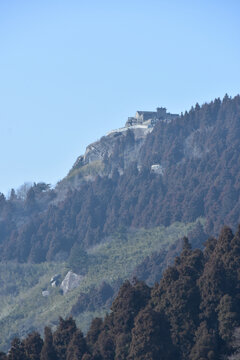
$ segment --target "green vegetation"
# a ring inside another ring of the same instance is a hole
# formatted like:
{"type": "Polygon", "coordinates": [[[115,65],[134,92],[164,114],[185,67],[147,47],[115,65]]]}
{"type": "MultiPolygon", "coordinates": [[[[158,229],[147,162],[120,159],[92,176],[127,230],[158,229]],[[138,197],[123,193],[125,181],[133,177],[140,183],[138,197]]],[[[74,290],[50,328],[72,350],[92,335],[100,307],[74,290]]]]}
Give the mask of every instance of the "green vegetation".
{"type": "MultiPolygon", "coordinates": [[[[240,318],[239,314],[240,296],[239,266],[240,262],[240,227],[234,235],[229,227],[225,226],[222,230],[218,238],[211,237],[206,241],[204,250],[193,249],[187,237],[184,238],[182,249],[172,265],[164,273],[160,282],[151,287],[136,279],[131,282],[127,280],[122,284],[111,306],[111,312],[104,316],[104,310],[99,313],[95,313],[98,317],[93,320],[85,337],[81,330],[83,325],[93,314],[84,313],[77,325],[71,316],[65,319],[60,317],[57,326],[53,329],[45,327],[43,340],[37,332],[32,332],[22,340],[15,338],[12,343],[7,357],[0,352],[0,359],[5,360],[34,360],[39,359],[64,360],[80,359],[89,360],[114,360],[118,359],[135,360],[160,360],[200,360],[239,359],[240,349],[240,318]]],[[[94,254],[98,254],[100,249],[94,248],[94,254]]],[[[126,235],[125,242],[133,240],[126,235]]]]}
{"type": "MultiPolygon", "coordinates": [[[[14,336],[24,336],[32,330],[37,329],[42,332],[45,325],[56,326],[60,314],[63,317],[67,316],[72,306],[75,302],[80,292],[88,292],[93,286],[97,286],[104,280],[111,284],[118,279],[124,280],[129,277],[133,270],[143,259],[154,251],[169,247],[174,241],[192,231],[196,224],[196,222],[187,224],[181,223],[175,223],[168,227],[162,226],[150,229],[126,230],[120,229],[114,235],[110,237],[104,242],[88,250],[87,254],[88,264],[87,272],[80,286],[72,291],[63,296],[59,290],[59,287],[52,287],[50,283],[50,278],[56,274],[60,274],[62,280],[71,267],[66,263],[20,264],[12,263],[0,263],[0,284],[1,288],[0,299],[1,303],[0,322],[0,350],[6,350],[9,345],[9,340],[14,336]],[[47,298],[41,295],[43,290],[48,290],[50,294],[47,298]]],[[[77,318],[77,322],[82,330],[86,331],[93,317],[104,315],[108,309],[101,309],[97,312],[86,312],[82,314],[77,318]]],[[[204,219],[197,219],[203,223],[204,219]]],[[[74,264],[70,264],[72,269],[74,264]]]]}
{"type": "Polygon", "coordinates": [[[146,229],[135,230],[127,234],[127,240],[119,242],[119,233],[116,232],[115,236],[108,241],[97,246],[88,251],[88,254],[94,256],[96,265],[89,268],[88,275],[86,279],[87,283],[98,283],[104,279],[111,283],[119,278],[124,279],[128,278],[129,274],[134,270],[135,266],[141,262],[146,256],[151,255],[152,251],[157,251],[164,248],[168,248],[173,242],[182,237],[192,230],[197,222],[186,224],[177,222],[168,227],[162,226],[146,230],[146,229]]]}
{"type": "Polygon", "coordinates": [[[104,172],[104,165],[102,161],[95,161],[81,167],[70,170],[69,174],[62,180],[65,181],[73,180],[77,175],[80,179],[80,177],[93,176],[95,177],[96,176],[99,174],[103,174],[104,172]]]}

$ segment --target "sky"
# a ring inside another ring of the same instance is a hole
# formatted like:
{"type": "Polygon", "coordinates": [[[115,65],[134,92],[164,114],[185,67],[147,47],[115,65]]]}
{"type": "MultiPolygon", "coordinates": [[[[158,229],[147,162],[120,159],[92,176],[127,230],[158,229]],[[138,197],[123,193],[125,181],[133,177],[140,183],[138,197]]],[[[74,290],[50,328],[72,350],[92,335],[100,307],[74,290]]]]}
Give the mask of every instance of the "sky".
{"type": "Polygon", "coordinates": [[[198,102],[200,104],[228,94],[234,96],[240,93],[240,4],[238,0],[178,1],[170,0],[126,1],[38,0],[0,0],[0,192],[7,194],[11,188],[17,188],[25,182],[45,182],[54,185],[67,174],[78,156],[83,154],[87,145],[95,141],[112,129],[122,127],[129,116],[133,116],[137,110],[153,110],[157,107],[166,107],[170,112],[179,113],[189,109],[198,102]]]}

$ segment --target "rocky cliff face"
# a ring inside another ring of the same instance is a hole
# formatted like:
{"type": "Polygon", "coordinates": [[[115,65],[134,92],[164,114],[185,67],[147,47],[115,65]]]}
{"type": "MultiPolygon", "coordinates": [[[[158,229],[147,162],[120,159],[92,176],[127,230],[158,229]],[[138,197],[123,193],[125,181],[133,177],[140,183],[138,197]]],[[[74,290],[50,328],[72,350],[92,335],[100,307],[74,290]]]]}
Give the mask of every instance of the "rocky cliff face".
{"type": "Polygon", "coordinates": [[[109,159],[114,152],[115,146],[117,143],[128,135],[128,136],[134,138],[134,140],[127,149],[125,154],[125,158],[131,160],[131,159],[135,160],[135,150],[139,149],[144,141],[148,133],[152,131],[153,127],[141,126],[133,126],[129,127],[126,127],[111,131],[105,136],[104,136],[99,140],[89,145],[86,149],[85,154],[78,157],[74,165],[73,164],[73,169],[89,164],[96,161],[103,161],[107,157],[109,159]],[[131,132],[130,136],[129,135],[129,132],[131,132]]]}
{"type": "Polygon", "coordinates": [[[65,277],[60,286],[60,287],[62,290],[64,295],[68,292],[79,286],[81,281],[82,281],[83,277],[84,276],[79,275],[74,273],[70,270],[65,277]]]}
{"type": "Polygon", "coordinates": [[[138,114],[141,122],[112,132],[90,146],[80,162],[76,164],[62,183],[64,191],[52,190],[44,190],[43,196],[50,199],[42,211],[38,186],[31,188],[24,202],[13,196],[8,200],[1,198],[0,215],[2,219],[0,230],[1,235],[0,254],[2,259],[38,262],[53,260],[64,261],[69,255],[74,253],[76,244],[85,250],[109,236],[122,227],[128,228],[153,227],[161,225],[168,226],[174,222],[191,222],[200,217],[207,217],[206,230],[216,234],[223,223],[227,223],[234,227],[239,223],[240,195],[240,167],[239,150],[240,128],[239,124],[240,104],[240,96],[230,99],[226,96],[223,100],[217,99],[200,107],[198,104],[179,118],[169,121],[163,119],[151,128],[147,123],[151,114],[138,114]],[[19,225],[19,213],[25,222],[19,225]]]}
{"type": "Polygon", "coordinates": [[[165,108],[157,108],[157,112],[141,111],[137,111],[135,117],[129,117],[124,127],[109,132],[99,140],[89,145],[86,149],[85,154],[78,157],[69,173],[67,178],[70,178],[76,186],[81,184],[82,180],[92,180],[97,175],[108,175],[111,177],[114,170],[116,168],[121,175],[131,162],[136,162],[139,167],[141,166],[139,155],[140,150],[148,134],[151,133],[157,122],[161,121],[165,122],[169,122],[179,116],[176,114],[167,113],[165,108]]]}

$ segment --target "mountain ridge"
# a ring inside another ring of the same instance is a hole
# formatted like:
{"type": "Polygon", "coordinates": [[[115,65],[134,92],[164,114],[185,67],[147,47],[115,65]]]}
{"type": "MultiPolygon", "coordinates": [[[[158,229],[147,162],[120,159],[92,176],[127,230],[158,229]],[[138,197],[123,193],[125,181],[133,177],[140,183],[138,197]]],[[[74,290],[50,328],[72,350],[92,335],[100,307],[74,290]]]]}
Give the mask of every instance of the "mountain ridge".
{"type": "MultiPolygon", "coordinates": [[[[88,145],[84,154],[79,156],[75,162],[67,177],[71,176],[74,172],[74,176],[78,173],[76,170],[81,168],[94,162],[105,162],[116,152],[115,145],[119,140],[121,138],[126,137],[124,144],[125,145],[124,152],[123,168],[119,167],[118,168],[119,173],[122,174],[124,169],[128,167],[130,162],[138,161],[138,155],[148,133],[151,133],[155,125],[159,122],[165,122],[169,123],[180,115],[167,113],[166,108],[156,108],[156,112],[150,111],[137,111],[134,117],[129,117],[124,127],[110,131],[100,139],[88,145]]],[[[103,175],[106,173],[100,171],[99,174],[103,175]]],[[[113,176],[110,172],[109,176],[113,176]]]]}
{"type": "Polygon", "coordinates": [[[207,218],[206,231],[216,233],[225,222],[235,229],[239,221],[240,197],[240,167],[238,155],[240,147],[239,139],[240,135],[239,115],[240,111],[240,99],[239,95],[232,99],[227,96],[222,100],[217,99],[200,107],[198,104],[188,112],[169,122],[159,121],[146,137],[137,154],[139,160],[128,162],[126,168],[124,150],[137,142],[131,131],[126,131],[126,135],[117,137],[113,150],[109,157],[104,157],[100,169],[102,175],[94,168],[95,162],[79,167],[80,171],[87,168],[91,172],[96,171],[89,182],[85,174],[78,173],[79,188],[69,186],[63,198],[56,201],[61,191],[44,191],[35,186],[28,191],[26,200],[20,203],[13,195],[8,201],[2,198],[0,211],[2,218],[0,225],[1,242],[0,247],[0,259],[38,262],[52,260],[62,252],[67,257],[75,243],[80,244],[84,248],[94,245],[122,226],[129,227],[149,227],[163,225],[167,226],[175,221],[191,222],[202,216],[207,218]],[[21,226],[16,226],[15,213],[18,205],[21,213],[25,213],[25,223],[21,226]],[[43,211],[39,211],[39,200],[45,195],[47,205],[43,211]],[[152,165],[158,165],[162,171],[158,174],[152,171],[152,165]]]}
{"type": "MultiPolygon", "coordinates": [[[[125,279],[136,276],[146,281],[150,285],[160,280],[165,269],[180,252],[180,238],[190,231],[192,244],[201,248],[210,233],[216,235],[224,223],[230,224],[234,230],[239,222],[240,206],[240,160],[238,155],[240,150],[240,95],[233,98],[216,99],[209,104],[197,105],[188,112],[168,121],[158,121],[144,137],[139,146],[139,140],[132,129],[128,129],[120,136],[109,135],[112,142],[110,154],[98,160],[94,159],[83,166],[77,166],[54,190],[47,184],[41,183],[26,186],[17,191],[12,190],[10,199],[0,196],[0,262],[5,265],[6,276],[11,277],[15,268],[34,285],[34,289],[22,286],[21,282],[5,284],[5,278],[1,279],[5,292],[0,297],[5,305],[1,326],[5,349],[18,326],[22,337],[34,325],[38,330],[47,318],[55,326],[58,313],[68,314],[70,306],[86,329],[92,316],[101,316],[108,310],[113,297],[106,300],[100,288],[103,278],[112,289],[116,289],[125,279]],[[58,287],[52,289],[49,280],[56,273],[62,274],[62,281],[70,269],[84,277],[80,286],[65,295],[60,294],[58,287]],[[34,313],[33,299],[39,302],[39,313],[34,313]],[[100,294],[97,302],[90,299],[94,293],[100,294]],[[18,293],[25,302],[15,304],[14,300],[19,301],[18,293]],[[14,303],[10,308],[6,304],[8,298],[14,303]],[[9,326],[9,321],[13,322],[10,332],[6,333],[9,326]],[[41,295],[45,291],[49,294],[49,298],[41,295]],[[32,274],[27,277],[26,269],[30,270],[32,274]],[[53,310],[51,316],[45,306],[53,310]],[[31,310],[26,313],[26,303],[31,310]],[[35,278],[37,273],[41,274],[40,279],[35,278]],[[130,152],[133,157],[126,156],[130,152]]],[[[99,142],[107,141],[104,137],[99,142]]]]}

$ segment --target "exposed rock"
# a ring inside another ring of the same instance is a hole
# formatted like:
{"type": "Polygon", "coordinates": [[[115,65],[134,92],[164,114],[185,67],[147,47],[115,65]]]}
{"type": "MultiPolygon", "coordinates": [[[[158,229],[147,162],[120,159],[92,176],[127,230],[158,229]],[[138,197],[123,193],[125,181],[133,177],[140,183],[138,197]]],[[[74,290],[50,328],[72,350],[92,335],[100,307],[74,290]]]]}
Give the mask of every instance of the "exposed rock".
{"type": "Polygon", "coordinates": [[[91,144],[87,147],[84,155],[78,158],[73,166],[72,170],[97,161],[103,161],[105,157],[109,158],[113,153],[117,142],[119,138],[123,138],[127,135],[128,131],[132,131],[134,135],[134,142],[130,146],[126,146],[125,150],[128,155],[129,161],[134,161],[138,159],[139,150],[143,143],[148,133],[152,132],[152,128],[148,128],[147,126],[140,126],[134,126],[127,128],[128,127],[114,130],[110,132],[99,140],[91,144]]]}
{"type": "Polygon", "coordinates": [[[191,158],[200,159],[210,150],[204,145],[205,141],[214,128],[209,126],[204,128],[193,131],[186,139],[184,145],[184,153],[186,157],[191,158]]]}
{"type": "Polygon", "coordinates": [[[75,273],[74,273],[70,270],[65,277],[60,286],[60,287],[63,291],[63,294],[65,294],[70,291],[79,286],[83,278],[83,276],[79,275],[75,273]]]}
{"type": "Polygon", "coordinates": [[[50,282],[53,287],[58,286],[60,282],[61,275],[60,274],[56,274],[51,278],[50,282]]]}
{"type": "Polygon", "coordinates": [[[49,292],[48,290],[43,290],[42,293],[43,298],[44,297],[48,297],[50,293],[49,292]]]}
{"type": "Polygon", "coordinates": [[[163,175],[164,171],[163,166],[159,164],[154,164],[152,165],[151,166],[151,172],[152,172],[156,174],[163,175]]]}
{"type": "Polygon", "coordinates": [[[108,158],[114,153],[115,145],[119,138],[127,135],[130,130],[133,134],[134,140],[130,145],[132,146],[125,146],[125,153],[124,155],[125,165],[128,166],[130,162],[139,160],[139,151],[146,137],[153,129],[156,123],[160,121],[166,122],[170,122],[178,116],[178,114],[172,114],[166,112],[166,108],[157,108],[157,112],[143,111],[137,111],[135,117],[129,117],[125,125],[125,127],[110,131],[107,135],[103,137],[99,140],[89,145],[86,149],[85,154],[78,157],[70,172],[93,162],[99,161],[103,161],[104,158],[108,158]]]}

